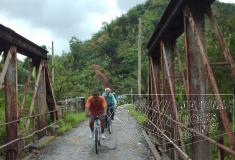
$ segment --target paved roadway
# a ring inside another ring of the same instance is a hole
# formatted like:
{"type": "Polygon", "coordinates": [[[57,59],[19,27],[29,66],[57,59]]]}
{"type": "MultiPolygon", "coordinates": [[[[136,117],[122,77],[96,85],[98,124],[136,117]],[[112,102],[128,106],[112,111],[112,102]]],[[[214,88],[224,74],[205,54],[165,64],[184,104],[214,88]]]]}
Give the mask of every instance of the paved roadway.
{"type": "Polygon", "coordinates": [[[78,127],[73,129],[62,136],[59,137],[42,150],[41,153],[33,156],[32,160],[86,160],[140,160],[147,160],[152,159],[151,153],[149,151],[145,141],[142,137],[140,128],[133,117],[131,117],[125,109],[121,107],[119,107],[116,112],[115,120],[113,122],[113,134],[109,135],[108,131],[105,130],[106,139],[101,141],[101,146],[99,149],[99,153],[97,156],[95,153],[94,146],[94,142],[89,138],[90,132],[88,126],[88,121],[82,122],[78,127]]]}

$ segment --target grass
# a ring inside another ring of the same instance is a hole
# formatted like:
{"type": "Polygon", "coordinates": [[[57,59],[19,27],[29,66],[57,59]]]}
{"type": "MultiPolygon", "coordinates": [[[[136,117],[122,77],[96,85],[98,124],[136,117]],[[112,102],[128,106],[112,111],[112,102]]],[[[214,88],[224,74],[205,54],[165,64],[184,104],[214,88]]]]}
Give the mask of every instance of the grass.
{"type": "Polygon", "coordinates": [[[136,106],[132,105],[134,104],[129,104],[127,107],[128,112],[137,120],[138,124],[143,125],[145,124],[146,120],[146,115],[145,114],[141,112],[136,109],[136,106]]]}
{"type": "Polygon", "coordinates": [[[85,112],[81,112],[79,113],[67,113],[62,119],[59,123],[58,135],[59,134],[60,135],[71,129],[75,127],[81,122],[87,119],[86,114],[85,112]]]}

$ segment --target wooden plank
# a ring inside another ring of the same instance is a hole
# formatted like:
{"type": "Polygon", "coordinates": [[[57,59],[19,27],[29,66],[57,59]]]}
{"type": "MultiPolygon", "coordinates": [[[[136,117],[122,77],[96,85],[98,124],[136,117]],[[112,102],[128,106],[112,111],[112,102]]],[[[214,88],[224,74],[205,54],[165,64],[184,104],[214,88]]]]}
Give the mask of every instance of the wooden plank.
{"type": "Polygon", "coordinates": [[[146,140],[146,141],[148,144],[151,151],[152,152],[155,159],[156,160],[161,160],[161,157],[154,145],[152,143],[146,132],[143,130],[142,129],[142,133],[146,140]]]}
{"type": "Polygon", "coordinates": [[[195,25],[195,21],[189,8],[186,8],[186,13],[189,18],[189,22],[191,27],[193,31],[194,37],[196,41],[199,48],[200,54],[202,57],[204,65],[206,68],[207,74],[210,81],[211,86],[214,96],[215,94],[215,99],[217,103],[218,106],[220,106],[219,109],[219,113],[222,120],[225,131],[227,133],[229,141],[229,143],[233,149],[234,151],[235,149],[235,138],[231,128],[226,110],[221,97],[220,94],[215,78],[212,70],[208,60],[207,53],[205,49],[202,41],[200,38],[198,30],[196,26],[195,25]]]}
{"type": "MultiPolygon", "coordinates": [[[[38,89],[38,87],[40,79],[42,68],[42,64],[40,64],[38,71],[37,77],[36,80],[33,94],[32,99],[30,104],[28,117],[32,116],[32,114],[34,106],[36,96],[38,89]]],[[[30,119],[27,119],[25,126],[25,130],[27,133],[30,123],[30,119]]]]}
{"type": "Polygon", "coordinates": [[[3,69],[0,76],[0,89],[4,88],[3,87],[4,79],[5,79],[5,75],[6,75],[9,64],[12,57],[11,51],[12,52],[15,52],[13,51],[14,49],[15,48],[10,48],[8,52],[7,57],[4,64],[3,69]]]}
{"type": "MultiPolygon", "coordinates": [[[[6,112],[5,110],[6,123],[13,121],[15,121],[15,123],[11,123],[6,125],[6,142],[14,141],[14,140],[18,138],[18,122],[16,121],[18,118],[18,103],[17,84],[17,61],[16,54],[17,52],[15,47],[11,47],[8,53],[12,55],[8,60],[9,60],[6,74],[5,79],[5,106],[6,112]]],[[[8,146],[6,150],[6,159],[9,160],[15,160],[17,159],[18,151],[18,142],[15,142],[8,146]]]]}

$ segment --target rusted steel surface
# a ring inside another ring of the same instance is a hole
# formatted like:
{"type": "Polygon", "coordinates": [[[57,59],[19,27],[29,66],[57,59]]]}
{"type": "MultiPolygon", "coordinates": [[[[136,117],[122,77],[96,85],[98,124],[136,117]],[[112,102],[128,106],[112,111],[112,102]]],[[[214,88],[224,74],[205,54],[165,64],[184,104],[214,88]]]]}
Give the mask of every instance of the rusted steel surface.
{"type": "MultiPolygon", "coordinates": [[[[17,65],[16,52],[17,52],[15,47],[11,47],[8,53],[12,55],[12,58],[10,59],[5,78],[5,111],[6,123],[13,121],[16,121],[18,118],[18,101],[17,96],[18,98],[17,91],[17,65]]],[[[14,122],[16,123],[7,124],[6,127],[6,142],[9,142],[14,140],[18,138],[18,122],[14,122]]],[[[15,142],[7,147],[6,154],[6,159],[9,160],[15,160],[17,159],[18,149],[18,142],[15,142]]]]}
{"type": "Polygon", "coordinates": [[[147,120],[158,130],[159,134],[160,132],[162,136],[170,143],[174,146],[177,151],[183,158],[187,160],[191,160],[191,158],[173,141],[172,140],[172,139],[165,134],[157,125],[156,127],[156,123],[155,125],[151,120],[147,120]]]}
{"type": "MultiPolygon", "coordinates": [[[[43,59],[41,62],[36,64],[37,75],[40,75],[39,78],[38,88],[36,96],[36,101],[35,99],[36,105],[37,114],[41,114],[38,117],[38,122],[37,129],[40,130],[46,127],[47,126],[46,117],[47,116],[46,113],[45,115],[47,106],[46,101],[46,90],[45,73],[45,62],[43,59]],[[40,68],[40,67],[42,67],[41,71],[40,68]]],[[[37,136],[39,139],[46,135],[46,130],[43,130],[37,134],[37,136]]]]}
{"type": "MultiPolygon", "coordinates": [[[[153,96],[152,108],[156,109],[160,111],[160,82],[161,84],[160,77],[160,66],[155,57],[150,56],[150,64],[151,72],[153,80],[154,92],[151,92],[151,94],[155,94],[153,96]]],[[[152,120],[157,124],[158,124],[159,116],[157,113],[153,113],[153,115],[152,120]]]]}
{"type": "Polygon", "coordinates": [[[218,142],[211,138],[203,134],[192,128],[190,128],[186,125],[177,121],[166,115],[159,112],[159,114],[163,115],[163,116],[168,118],[170,121],[174,122],[174,123],[182,128],[183,128],[202,137],[209,141],[210,141],[210,143],[215,145],[222,149],[233,156],[234,158],[235,156],[235,151],[234,151],[228,147],[223,145],[223,144],[218,143],[218,142]]]}
{"type": "MultiPolygon", "coordinates": [[[[174,58],[173,52],[174,54],[175,41],[167,40],[163,41],[161,41],[162,56],[163,56],[165,70],[166,76],[165,74],[166,81],[165,90],[164,94],[170,94],[165,96],[163,96],[167,98],[163,100],[169,103],[171,104],[166,104],[169,105],[167,111],[173,119],[179,121],[179,116],[177,107],[176,103],[175,94],[175,86],[174,82],[170,76],[170,75],[174,74],[174,58]]],[[[181,128],[178,127],[168,123],[171,126],[170,130],[171,136],[174,140],[178,140],[178,136],[180,140],[180,146],[181,144],[183,151],[184,149],[183,133],[181,129],[181,128]],[[174,135],[175,130],[177,130],[177,137],[175,137],[175,133],[174,135]]]]}
{"type": "MultiPolygon", "coordinates": [[[[41,63],[38,69],[38,72],[35,84],[33,93],[29,109],[28,117],[29,115],[29,117],[32,116],[34,105],[36,97],[38,90],[39,83],[42,69],[42,65],[41,63]]],[[[29,128],[30,123],[30,119],[27,119],[25,126],[25,131],[27,132],[29,128]]]]}
{"type": "MultiPolygon", "coordinates": [[[[150,58],[150,67],[149,65],[150,69],[151,81],[150,80],[151,86],[151,103],[150,107],[153,108],[158,107],[158,100],[156,86],[155,77],[152,65],[152,61],[150,58]]],[[[154,113],[153,114],[151,110],[149,110],[149,117],[152,121],[154,119],[156,115],[154,113]]]]}
{"type": "Polygon", "coordinates": [[[12,59],[12,54],[11,53],[12,49],[10,49],[7,54],[7,55],[2,71],[0,77],[0,89],[4,88],[3,87],[3,85],[6,73],[7,73],[7,70],[10,63],[11,57],[12,59]]]}
{"type": "MultiPolygon", "coordinates": [[[[153,89],[153,83],[152,68],[150,62],[149,61],[149,66],[148,66],[149,68],[148,73],[149,71],[149,80],[148,78],[149,82],[149,87],[148,85],[149,89],[149,94],[148,96],[149,100],[148,107],[151,108],[153,107],[154,96],[153,95],[154,90],[153,89]]],[[[152,119],[153,113],[150,109],[147,115],[149,119],[152,119]]],[[[148,122],[146,125],[147,128],[152,128],[152,127],[148,122]]]]}
{"type": "Polygon", "coordinates": [[[197,5],[199,5],[202,13],[207,11],[208,7],[216,0],[171,0],[164,12],[164,13],[159,22],[147,46],[149,50],[149,54],[157,54],[159,53],[154,51],[160,48],[160,41],[164,36],[164,38],[168,38],[170,37],[175,39],[177,38],[183,33],[184,29],[184,23],[182,10],[185,4],[191,4],[192,6],[197,5]]]}
{"type": "MultiPolygon", "coordinates": [[[[172,97],[175,92],[173,91],[175,90],[174,81],[173,82],[172,76],[174,76],[174,63],[173,59],[174,55],[173,56],[175,42],[167,42],[166,46],[166,50],[163,43],[163,41],[161,45],[162,54],[164,62],[164,79],[165,83],[164,88],[164,96],[163,94],[164,100],[164,105],[163,105],[166,111],[166,114],[176,119],[178,113],[177,108],[175,111],[175,98],[172,97]]],[[[175,127],[177,128],[179,127],[172,125],[174,124],[166,119],[164,122],[166,133],[167,136],[173,140],[178,139],[178,135],[176,138],[174,134],[175,127]]],[[[173,149],[167,152],[168,156],[172,159],[178,159],[178,155],[176,158],[174,154],[175,150],[176,149],[173,149]]],[[[175,147],[170,143],[166,145],[167,149],[169,149],[175,147]]]]}
{"type": "Polygon", "coordinates": [[[229,68],[232,74],[233,79],[235,80],[235,67],[234,60],[233,60],[231,52],[229,48],[226,44],[222,33],[216,20],[211,9],[210,8],[207,12],[207,14],[213,29],[213,31],[217,40],[219,43],[220,49],[221,49],[224,56],[226,60],[229,65],[229,68]]]}
{"type": "Polygon", "coordinates": [[[157,107],[159,107],[160,102],[159,100],[160,86],[160,82],[159,84],[160,80],[159,67],[159,66],[156,61],[151,55],[150,57],[150,61],[152,76],[153,80],[154,92],[155,90],[154,94],[156,102],[155,102],[157,107]]]}
{"type": "Polygon", "coordinates": [[[29,66],[29,71],[27,79],[24,85],[24,96],[23,97],[21,106],[20,111],[20,117],[22,115],[25,109],[25,105],[26,99],[30,86],[30,81],[32,76],[32,72],[33,68],[32,70],[32,65],[29,66]]]}
{"type": "MultiPolygon", "coordinates": [[[[169,136],[169,132],[172,132],[165,123],[168,117],[173,113],[177,114],[170,117],[175,123],[193,133],[191,139],[190,147],[191,155],[193,160],[210,159],[210,145],[212,144],[219,147],[218,158],[223,159],[225,151],[235,156],[235,137],[229,122],[228,116],[220,94],[218,88],[211,66],[220,65],[228,65],[234,80],[235,80],[235,66],[230,49],[228,47],[225,43],[225,41],[210,7],[214,0],[171,0],[159,22],[149,42],[147,47],[149,51],[148,53],[150,57],[151,72],[149,75],[152,79],[151,87],[150,94],[157,93],[163,93],[159,98],[164,101],[171,101],[170,107],[174,109],[170,110],[167,109],[167,104],[159,105],[160,107],[158,115],[159,119],[151,125],[159,128],[158,134],[162,135],[167,139],[166,143],[159,138],[159,141],[163,142],[164,150],[168,152],[166,147],[177,135],[174,134],[173,138],[169,136]],[[179,71],[183,81],[185,92],[187,96],[187,105],[191,117],[202,117],[203,121],[197,119],[196,121],[190,121],[190,126],[183,126],[177,117],[178,112],[174,95],[174,69],[171,69],[171,59],[174,55],[169,46],[164,47],[164,43],[168,40],[176,41],[177,39],[184,32],[185,44],[186,76],[184,76],[179,54],[178,55],[179,71]],[[216,141],[209,137],[209,126],[210,120],[208,120],[207,116],[210,111],[210,106],[208,106],[207,99],[208,81],[209,81],[218,107],[218,111],[225,131],[228,136],[230,145],[233,150],[227,147],[221,142],[217,143],[216,141]],[[205,16],[206,12],[208,16],[217,40],[227,62],[218,62],[210,64],[207,56],[205,34],[205,16]],[[152,57],[155,57],[159,62],[160,60],[161,71],[159,92],[156,86],[154,86],[157,80],[153,77],[154,63],[152,57]],[[170,99],[167,94],[173,95],[170,99]]],[[[170,128],[174,126],[174,124],[168,124],[170,128]]],[[[180,146],[174,145],[175,150],[180,146]]],[[[148,109],[154,109],[153,107],[148,109]]]]}
{"type": "Polygon", "coordinates": [[[227,113],[225,110],[225,107],[221,97],[219,91],[214,75],[208,60],[207,53],[203,44],[203,42],[201,39],[199,31],[197,27],[196,28],[195,20],[189,8],[186,8],[186,14],[188,17],[189,21],[196,43],[198,46],[199,52],[202,58],[204,65],[206,68],[208,79],[210,80],[211,88],[218,106],[220,106],[218,110],[219,110],[220,116],[222,120],[225,131],[227,133],[229,140],[229,142],[232,148],[235,149],[235,138],[230,125],[227,113]]]}
{"type": "Polygon", "coordinates": [[[34,59],[47,59],[47,55],[48,51],[30,41],[18,34],[9,28],[6,27],[0,24],[0,51],[5,51],[12,45],[16,46],[17,48],[17,52],[34,59]]]}
{"type": "MultiPolygon", "coordinates": [[[[49,73],[48,65],[46,63],[45,68],[45,72],[46,88],[46,99],[47,105],[49,109],[49,111],[57,110],[56,109],[56,102],[54,93],[52,85],[50,78],[49,73]]],[[[52,113],[51,114],[51,118],[53,121],[58,120],[58,113],[57,111],[52,113]]]]}
{"type": "MultiPolygon", "coordinates": [[[[0,146],[1,149],[6,148],[6,160],[13,160],[17,159],[23,148],[23,140],[27,139],[35,134],[40,138],[46,134],[46,129],[52,125],[47,126],[46,119],[48,113],[46,111],[47,101],[47,97],[49,97],[48,105],[49,109],[53,115],[53,120],[59,120],[58,119],[56,109],[56,105],[55,98],[52,87],[50,82],[48,70],[45,73],[45,67],[47,56],[47,50],[46,50],[23,37],[12,30],[0,24],[0,52],[4,51],[5,59],[5,63],[1,72],[0,79],[0,89],[4,88],[5,94],[5,117],[6,123],[1,124],[6,126],[6,143],[0,146]],[[37,124],[37,130],[30,134],[23,137],[18,137],[18,126],[20,122],[20,116],[24,111],[26,100],[27,94],[30,88],[30,81],[32,73],[32,68],[30,68],[28,77],[24,85],[24,93],[19,113],[18,109],[17,72],[17,61],[16,54],[18,53],[22,54],[32,59],[37,68],[37,77],[33,94],[29,110],[29,117],[25,117],[21,119],[27,118],[25,126],[25,130],[28,131],[30,123],[30,118],[36,119],[38,123],[37,124]],[[33,107],[36,100],[37,108],[37,116],[32,116],[33,112],[33,107]],[[44,66],[40,65],[42,60],[44,66]],[[22,141],[22,146],[21,143],[18,144],[19,141],[22,141]],[[9,53],[7,52],[10,47],[9,53]]],[[[56,121],[54,124],[58,122],[56,121]]]]}
{"type": "MultiPolygon", "coordinates": [[[[206,105],[207,98],[206,93],[207,95],[207,82],[206,84],[207,78],[205,68],[202,57],[198,55],[200,51],[198,47],[194,38],[194,35],[187,17],[185,17],[185,25],[187,49],[187,55],[186,59],[187,63],[187,76],[189,87],[189,96],[188,94],[189,99],[188,106],[191,117],[198,116],[206,117],[206,114],[209,112],[206,105]]],[[[206,159],[210,160],[210,146],[208,141],[201,137],[197,135],[193,134],[191,139],[192,145],[191,144],[192,159],[197,160],[206,159]],[[193,143],[197,141],[199,143],[193,143]]],[[[195,10],[194,15],[196,22],[195,27],[197,27],[200,32],[200,38],[203,42],[203,46],[205,46],[205,27],[204,14],[195,10]]],[[[208,128],[207,122],[201,122],[195,121],[190,124],[192,128],[208,128]]],[[[202,134],[209,135],[208,130],[201,130],[199,131],[204,133],[202,134]]]]}

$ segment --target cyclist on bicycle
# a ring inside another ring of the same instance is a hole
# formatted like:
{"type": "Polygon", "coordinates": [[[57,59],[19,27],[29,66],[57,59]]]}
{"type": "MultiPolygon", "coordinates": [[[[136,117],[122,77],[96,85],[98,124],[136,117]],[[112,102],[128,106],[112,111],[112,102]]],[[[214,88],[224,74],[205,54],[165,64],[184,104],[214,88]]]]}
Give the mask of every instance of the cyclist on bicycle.
{"type": "Polygon", "coordinates": [[[111,119],[114,120],[114,107],[115,107],[117,103],[116,99],[112,93],[111,94],[111,89],[109,88],[105,88],[105,92],[101,95],[105,98],[107,105],[108,108],[106,108],[110,111],[111,115],[111,119]]]}
{"type": "Polygon", "coordinates": [[[86,103],[86,111],[89,115],[90,116],[89,121],[89,125],[91,132],[90,138],[93,138],[94,136],[94,132],[93,134],[94,128],[94,118],[98,115],[101,123],[101,133],[102,131],[101,137],[102,139],[107,138],[104,135],[105,117],[105,116],[107,112],[107,105],[105,100],[101,95],[100,97],[99,92],[98,90],[94,90],[92,94],[93,95],[89,97],[86,103]]]}

